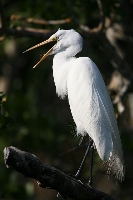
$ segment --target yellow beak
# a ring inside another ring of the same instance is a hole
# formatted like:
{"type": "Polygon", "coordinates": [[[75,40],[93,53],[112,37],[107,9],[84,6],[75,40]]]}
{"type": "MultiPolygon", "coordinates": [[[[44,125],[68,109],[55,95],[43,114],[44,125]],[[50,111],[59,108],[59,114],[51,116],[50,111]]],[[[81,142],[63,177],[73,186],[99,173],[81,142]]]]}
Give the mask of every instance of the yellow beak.
{"type": "MultiPolygon", "coordinates": [[[[24,53],[31,50],[41,46],[48,43],[53,41],[57,41],[57,37],[51,37],[53,38],[49,38],[49,39],[42,42],[30,48],[23,52],[24,53]]],[[[41,59],[40,59],[36,65],[35,64],[33,68],[37,67],[47,56],[51,53],[53,49],[56,45],[56,43],[47,53],[43,55],[41,59]]]]}

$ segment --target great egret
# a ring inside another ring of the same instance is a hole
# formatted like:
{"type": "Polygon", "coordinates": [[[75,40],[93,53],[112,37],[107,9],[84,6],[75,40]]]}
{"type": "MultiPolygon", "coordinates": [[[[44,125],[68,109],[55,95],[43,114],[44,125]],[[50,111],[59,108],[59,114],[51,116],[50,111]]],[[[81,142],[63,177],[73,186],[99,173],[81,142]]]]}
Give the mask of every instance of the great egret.
{"type": "Polygon", "coordinates": [[[56,43],[40,60],[34,67],[34,68],[44,59],[49,55],[54,54],[53,63],[53,75],[56,88],[56,92],[59,97],[64,98],[67,94],[72,115],[76,125],[77,133],[83,136],[87,134],[91,137],[94,142],[94,144],[101,159],[108,164],[108,173],[112,172],[118,180],[123,180],[124,176],[123,156],[122,151],[121,143],[113,107],[107,90],[102,77],[96,65],[90,58],[86,57],[82,57],[76,58],[75,55],[82,50],[83,40],[79,33],[74,30],[59,30],[48,39],[32,47],[25,51],[25,52],[50,42],[56,41],[56,43]]]}

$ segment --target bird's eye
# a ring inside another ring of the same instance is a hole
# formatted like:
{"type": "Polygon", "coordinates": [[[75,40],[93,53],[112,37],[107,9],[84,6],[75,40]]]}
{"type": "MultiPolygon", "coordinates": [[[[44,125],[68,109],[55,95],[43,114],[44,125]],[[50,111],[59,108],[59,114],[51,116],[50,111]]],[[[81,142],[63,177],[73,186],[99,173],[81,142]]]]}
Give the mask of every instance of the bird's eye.
{"type": "Polygon", "coordinates": [[[59,39],[56,35],[53,39],[53,41],[58,41],[59,39]]]}
{"type": "Polygon", "coordinates": [[[57,41],[59,41],[59,37],[57,35],[56,40],[57,41]]]}

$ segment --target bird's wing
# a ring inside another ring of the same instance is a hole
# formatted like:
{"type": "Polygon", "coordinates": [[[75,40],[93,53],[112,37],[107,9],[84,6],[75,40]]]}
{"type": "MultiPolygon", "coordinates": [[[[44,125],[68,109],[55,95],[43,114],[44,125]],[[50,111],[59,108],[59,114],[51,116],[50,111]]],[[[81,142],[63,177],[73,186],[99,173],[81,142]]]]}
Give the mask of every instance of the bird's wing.
{"type": "Polygon", "coordinates": [[[92,138],[96,146],[98,152],[101,159],[105,161],[111,159],[115,159],[115,163],[118,158],[117,164],[113,163],[112,165],[115,165],[115,167],[109,166],[118,169],[118,165],[122,165],[122,155],[121,144],[119,134],[115,117],[112,104],[105,85],[102,77],[98,69],[94,63],[88,58],[78,58],[74,63],[69,73],[67,82],[68,96],[71,111],[75,122],[77,127],[77,133],[81,133],[83,136],[86,132],[92,138]]]}

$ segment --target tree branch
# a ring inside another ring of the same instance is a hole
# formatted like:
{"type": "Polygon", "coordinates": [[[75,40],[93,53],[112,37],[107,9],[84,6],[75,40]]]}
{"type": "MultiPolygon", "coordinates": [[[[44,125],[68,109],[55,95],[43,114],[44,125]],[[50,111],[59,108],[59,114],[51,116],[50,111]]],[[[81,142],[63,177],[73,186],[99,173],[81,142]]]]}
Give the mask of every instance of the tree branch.
{"type": "Polygon", "coordinates": [[[97,27],[91,28],[81,23],[75,16],[74,12],[72,8],[73,8],[72,3],[72,1],[70,0],[68,0],[68,6],[72,17],[75,22],[79,25],[80,29],[84,31],[89,34],[93,34],[101,32],[103,30],[105,22],[105,17],[104,15],[103,8],[101,0],[97,0],[97,1],[99,12],[100,21],[97,27]]]}
{"type": "MultiPolygon", "coordinates": [[[[0,30],[0,36],[1,34],[0,41],[1,41],[5,40],[7,36],[25,37],[30,37],[37,38],[46,39],[52,35],[55,31],[51,31],[46,29],[38,29],[27,27],[21,27],[21,26],[14,28],[10,28],[6,27],[6,21],[5,17],[4,10],[1,0],[0,1],[0,15],[1,19],[0,30]]],[[[69,18],[64,19],[60,20],[49,20],[47,21],[42,19],[26,18],[19,15],[11,15],[10,21],[17,20],[22,20],[28,23],[31,23],[45,25],[50,25],[48,24],[54,25],[68,23],[72,20],[69,18]]]]}
{"type": "Polygon", "coordinates": [[[38,38],[42,39],[46,39],[50,37],[55,31],[45,31],[45,30],[42,32],[37,31],[37,30],[35,31],[23,28],[18,27],[17,29],[11,28],[7,28],[5,34],[10,36],[23,37],[38,38]]]}
{"type": "Polygon", "coordinates": [[[103,9],[102,1],[101,0],[97,0],[97,2],[99,10],[99,14],[100,20],[99,24],[97,28],[99,31],[102,31],[104,27],[105,23],[105,17],[103,9]]]}
{"type": "Polygon", "coordinates": [[[11,146],[12,147],[6,147],[4,150],[4,157],[6,168],[11,167],[15,170],[23,174],[24,176],[32,178],[37,180],[40,187],[45,188],[50,188],[57,191],[65,198],[69,197],[75,200],[103,200],[116,200],[116,198],[114,198],[100,191],[98,191],[84,184],[79,180],[77,180],[73,177],[64,173],[57,169],[42,162],[34,155],[27,152],[22,151],[16,148],[11,146]]]}
{"type": "Polygon", "coordinates": [[[72,18],[68,18],[59,20],[46,20],[42,19],[28,18],[24,17],[20,15],[12,14],[14,15],[11,15],[10,19],[11,21],[18,20],[24,21],[28,23],[38,24],[43,25],[50,25],[48,24],[53,25],[57,25],[61,24],[70,23],[71,19],[72,18]]]}

